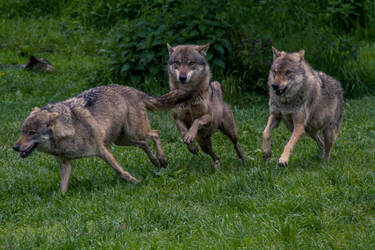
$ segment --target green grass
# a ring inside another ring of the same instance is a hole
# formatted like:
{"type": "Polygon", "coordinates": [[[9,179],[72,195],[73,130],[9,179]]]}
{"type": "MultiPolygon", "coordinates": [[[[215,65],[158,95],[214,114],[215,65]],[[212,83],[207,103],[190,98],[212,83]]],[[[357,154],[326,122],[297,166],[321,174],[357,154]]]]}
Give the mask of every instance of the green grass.
{"type": "MultiPolygon", "coordinates": [[[[346,100],[344,121],[329,162],[325,163],[316,158],[317,148],[313,140],[307,137],[298,142],[288,167],[284,168],[277,167],[276,163],[290,135],[283,126],[272,134],[274,155],[268,162],[262,159],[260,149],[262,132],[268,116],[267,100],[263,98],[247,97],[240,100],[227,99],[233,106],[241,145],[248,160],[244,165],[238,160],[230,141],[219,133],[213,139],[215,152],[221,157],[222,167],[219,171],[213,169],[211,159],[202,153],[198,156],[191,155],[183,144],[172,120],[168,114],[150,114],[152,127],[160,130],[163,147],[169,161],[168,168],[159,170],[150,163],[143,151],[133,147],[111,147],[112,152],[125,169],[143,181],[138,186],[122,181],[107,164],[96,158],[87,158],[74,161],[74,169],[67,194],[63,197],[59,191],[59,175],[58,166],[53,157],[37,152],[22,160],[11,148],[18,136],[21,124],[33,107],[68,98],[106,79],[106,57],[99,52],[113,42],[108,34],[81,28],[72,21],[49,19],[36,19],[22,22],[18,20],[1,20],[0,44],[8,44],[0,50],[0,63],[26,63],[28,55],[33,54],[47,58],[57,67],[57,74],[52,74],[12,69],[0,69],[0,204],[0,249],[49,248],[267,248],[301,249],[318,248],[373,249],[375,245],[375,171],[375,100],[373,96],[346,100]],[[60,26],[61,22],[66,22],[66,30],[60,26]]],[[[230,84],[236,79],[225,79],[225,88],[231,90],[230,84]]]]}

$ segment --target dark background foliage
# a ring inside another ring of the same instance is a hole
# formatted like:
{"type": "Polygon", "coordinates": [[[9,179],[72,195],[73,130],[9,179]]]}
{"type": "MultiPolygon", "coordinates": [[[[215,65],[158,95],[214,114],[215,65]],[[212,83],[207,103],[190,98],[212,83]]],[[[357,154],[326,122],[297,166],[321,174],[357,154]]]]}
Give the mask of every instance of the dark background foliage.
{"type": "MultiPolygon", "coordinates": [[[[347,96],[355,96],[373,91],[375,84],[375,78],[370,69],[359,62],[360,45],[364,42],[373,43],[375,36],[375,2],[368,0],[287,0],[283,1],[269,0],[253,0],[249,1],[233,0],[228,1],[220,0],[201,1],[195,0],[186,1],[156,0],[126,1],[50,0],[30,1],[1,1],[0,8],[9,10],[0,14],[4,17],[30,17],[51,15],[68,17],[88,28],[93,28],[106,35],[113,36],[114,41],[110,47],[106,48],[106,55],[110,60],[103,71],[109,71],[103,75],[115,81],[149,90],[153,88],[167,89],[167,80],[166,65],[168,54],[166,46],[167,41],[173,46],[180,44],[197,44],[210,43],[211,47],[208,53],[208,60],[212,68],[214,79],[220,81],[227,77],[235,80],[230,87],[237,93],[255,93],[266,94],[266,86],[265,82],[272,59],[271,46],[290,52],[305,49],[307,61],[316,69],[326,72],[341,81],[347,96]]],[[[98,81],[104,80],[99,77],[98,81]]]]}
{"type": "Polygon", "coordinates": [[[264,82],[267,78],[269,67],[272,60],[271,45],[283,50],[290,51],[306,50],[306,58],[314,68],[324,71],[337,78],[341,81],[347,95],[353,95],[370,92],[373,88],[375,79],[362,68],[352,66],[358,64],[358,44],[361,39],[373,40],[374,36],[373,23],[374,5],[373,1],[302,1],[298,0],[276,1],[272,0],[246,1],[222,1],[218,0],[206,1],[193,1],[154,1],[152,5],[142,5],[145,10],[117,31],[118,44],[111,54],[111,62],[112,72],[120,79],[137,83],[147,82],[145,78],[158,79],[165,87],[166,73],[166,63],[168,55],[165,45],[168,41],[171,45],[193,43],[197,44],[210,43],[211,48],[208,54],[208,59],[213,69],[214,78],[219,79],[229,75],[239,80],[236,87],[243,92],[255,92],[265,94],[267,89],[264,82]]]}

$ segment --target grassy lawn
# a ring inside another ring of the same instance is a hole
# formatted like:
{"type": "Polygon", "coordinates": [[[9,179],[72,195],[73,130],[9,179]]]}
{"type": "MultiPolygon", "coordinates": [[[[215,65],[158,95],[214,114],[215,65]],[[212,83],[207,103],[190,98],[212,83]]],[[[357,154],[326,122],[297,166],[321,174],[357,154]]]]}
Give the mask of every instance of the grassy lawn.
{"type": "Polygon", "coordinates": [[[58,69],[55,74],[26,71],[8,68],[0,69],[0,204],[0,248],[140,248],[280,248],[291,249],[322,248],[371,249],[375,248],[375,100],[374,96],[346,100],[343,125],[328,163],[322,162],[316,157],[317,147],[312,139],[305,137],[297,145],[287,168],[277,167],[277,160],[290,135],[283,126],[273,132],[273,157],[267,161],[263,161],[260,150],[261,137],[268,115],[267,100],[263,98],[249,98],[242,102],[231,100],[238,128],[241,145],[248,160],[244,165],[237,158],[231,142],[219,133],[213,137],[214,150],[222,160],[220,171],[213,169],[211,159],[206,155],[192,156],[184,145],[169,114],[150,114],[152,128],[160,130],[163,147],[169,161],[169,167],[161,170],[154,167],[139,148],[114,146],[110,149],[125,169],[143,181],[138,186],[122,181],[108,165],[98,158],[87,158],[74,161],[74,169],[67,194],[63,197],[59,191],[59,175],[58,166],[53,157],[37,152],[23,160],[11,148],[18,136],[21,124],[33,107],[65,99],[97,84],[99,79],[105,79],[100,70],[106,63],[106,58],[100,54],[112,41],[104,35],[88,30],[82,30],[72,22],[61,25],[62,21],[37,19],[26,22],[2,20],[0,24],[0,44],[4,45],[0,50],[0,63],[26,63],[29,54],[47,58],[58,69]]]}

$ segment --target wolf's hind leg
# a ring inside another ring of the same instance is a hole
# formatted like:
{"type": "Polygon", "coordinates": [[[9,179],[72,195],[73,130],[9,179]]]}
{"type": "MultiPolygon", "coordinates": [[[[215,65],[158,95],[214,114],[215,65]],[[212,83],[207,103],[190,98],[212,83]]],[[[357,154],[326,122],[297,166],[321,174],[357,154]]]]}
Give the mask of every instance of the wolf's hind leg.
{"type": "Polygon", "coordinates": [[[70,160],[66,158],[55,156],[57,157],[55,157],[60,166],[60,178],[61,180],[60,185],[60,189],[62,194],[65,194],[68,188],[69,181],[72,169],[72,165],[70,160]]]}
{"type": "Polygon", "coordinates": [[[161,164],[156,156],[154,155],[146,141],[142,140],[136,142],[133,144],[139,147],[145,152],[152,163],[154,165],[160,168],[161,164]]]}
{"type": "Polygon", "coordinates": [[[310,133],[311,137],[316,141],[318,148],[318,153],[320,158],[323,159],[324,155],[324,151],[325,145],[321,135],[319,132],[320,131],[315,131],[312,133],[310,133]]]}
{"type": "Polygon", "coordinates": [[[239,158],[244,162],[245,160],[242,150],[238,141],[238,137],[237,130],[233,115],[231,111],[230,110],[226,110],[224,114],[223,121],[220,127],[219,128],[232,142],[239,158]]]}
{"type": "Polygon", "coordinates": [[[324,141],[325,147],[325,154],[324,156],[326,160],[329,160],[330,156],[330,154],[333,144],[336,139],[337,135],[337,131],[333,129],[329,129],[324,131],[323,132],[324,141]]]}
{"type": "Polygon", "coordinates": [[[105,146],[101,147],[100,153],[98,156],[100,157],[110,165],[122,179],[129,181],[132,181],[136,183],[139,183],[140,181],[131,175],[131,174],[124,170],[123,169],[119,163],[116,160],[112,154],[105,146]]]}
{"type": "Polygon", "coordinates": [[[160,167],[166,167],[168,163],[167,160],[166,156],[164,154],[161,143],[160,138],[160,132],[157,130],[151,130],[151,131],[148,135],[150,136],[154,143],[156,147],[157,153],[157,157],[160,163],[160,167]]]}
{"type": "Polygon", "coordinates": [[[211,157],[214,162],[214,167],[217,169],[221,168],[220,167],[220,161],[217,155],[213,152],[212,148],[211,137],[209,136],[202,137],[198,136],[197,139],[198,142],[202,150],[202,151],[211,156],[211,157]]]}

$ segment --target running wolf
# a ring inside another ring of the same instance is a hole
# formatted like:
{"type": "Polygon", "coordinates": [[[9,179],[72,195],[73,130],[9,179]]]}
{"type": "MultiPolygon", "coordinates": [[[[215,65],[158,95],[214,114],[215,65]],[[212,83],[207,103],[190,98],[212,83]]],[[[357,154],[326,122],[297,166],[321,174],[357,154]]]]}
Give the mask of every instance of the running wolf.
{"type": "Polygon", "coordinates": [[[71,160],[88,156],[99,156],[113,168],[120,177],[128,181],[139,182],[136,178],[123,169],[110,152],[107,147],[113,142],[118,145],[124,146],[133,145],[142,148],[153,164],[160,167],[165,167],[168,163],[162,149],[158,130],[151,130],[146,109],[153,111],[160,111],[172,108],[179,102],[186,100],[191,95],[181,90],[176,90],[159,97],[152,97],[134,88],[117,85],[108,85],[93,88],[65,101],[49,104],[41,108],[35,107],[23,123],[20,136],[13,148],[24,158],[31,154],[34,149],[54,155],[60,165],[61,193],[66,193],[72,168],[71,160]],[[151,151],[146,141],[149,137],[155,143],[157,152],[156,157],[151,151]]]}
{"type": "Polygon", "coordinates": [[[171,112],[178,129],[182,135],[183,141],[187,146],[191,153],[197,154],[199,150],[194,142],[197,141],[203,151],[213,158],[215,168],[220,168],[220,163],[219,159],[212,149],[211,135],[219,129],[233,142],[236,151],[239,158],[243,160],[245,159],[238,141],[237,131],[235,121],[231,110],[228,104],[224,102],[222,88],[219,82],[211,82],[211,75],[210,68],[206,59],[206,55],[209,45],[181,45],[174,47],[167,44],[169,52],[168,68],[169,80],[169,86],[172,91],[177,89],[184,90],[192,94],[192,99],[183,103],[177,105],[171,112]]]}
{"type": "Polygon", "coordinates": [[[306,133],[310,135],[316,142],[318,146],[318,151],[321,158],[329,159],[332,146],[339,132],[344,110],[344,103],[342,89],[338,81],[322,72],[314,70],[304,59],[304,50],[294,53],[288,53],[283,51],[279,51],[272,46],[274,60],[271,67],[268,80],[269,90],[269,105],[270,115],[268,119],[267,125],[263,133],[263,139],[262,150],[264,158],[269,158],[272,152],[271,147],[271,131],[278,126],[281,120],[286,124],[286,126],[292,133],[291,137],[278,161],[279,166],[287,166],[292,151],[298,140],[306,133]]]}

